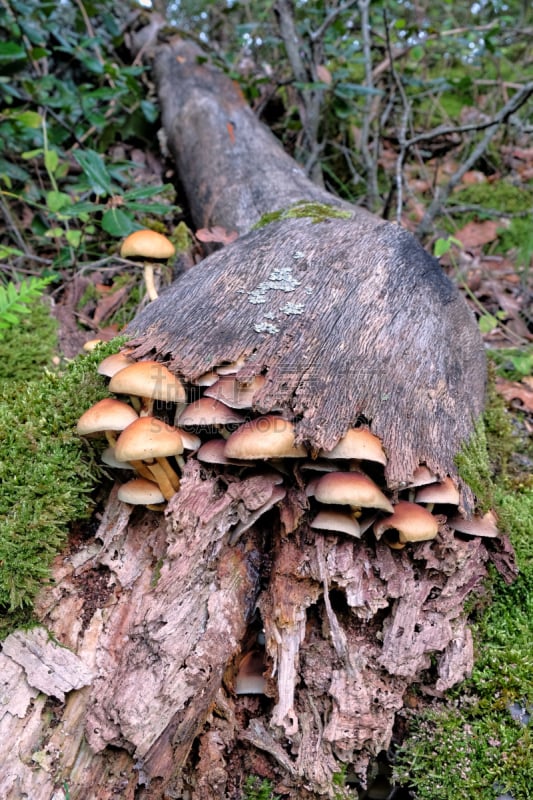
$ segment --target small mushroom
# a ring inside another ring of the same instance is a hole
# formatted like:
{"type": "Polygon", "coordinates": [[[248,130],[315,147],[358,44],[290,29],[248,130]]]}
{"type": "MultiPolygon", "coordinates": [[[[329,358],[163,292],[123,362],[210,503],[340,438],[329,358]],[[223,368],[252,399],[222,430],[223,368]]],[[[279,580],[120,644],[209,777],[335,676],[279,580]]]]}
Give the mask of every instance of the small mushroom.
{"type": "Polygon", "coordinates": [[[139,361],[116,372],[112,377],[109,384],[109,390],[117,394],[132,395],[141,398],[141,416],[151,416],[155,400],[170,403],[178,404],[186,402],[186,393],[181,381],[162,364],[156,361],[139,361]]]}
{"type": "Polygon", "coordinates": [[[373,528],[376,539],[380,539],[384,533],[390,530],[395,530],[398,534],[398,543],[403,544],[434,539],[438,532],[438,521],[427,509],[420,505],[406,501],[399,501],[395,507],[392,514],[375,523],[373,528]]]}
{"type": "Polygon", "coordinates": [[[192,383],[194,386],[205,387],[209,387],[216,383],[219,379],[218,373],[214,371],[209,371],[204,373],[203,373],[193,380],[192,383]]]}
{"type": "Polygon", "coordinates": [[[496,516],[493,511],[489,511],[482,515],[475,515],[467,519],[460,516],[456,516],[447,520],[447,524],[456,531],[474,536],[492,538],[499,536],[496,516]]]}
{"type": "Polygon", "coordinates": [[[302,457],[307,455],[305,447],[294,443],[294,428],[291,422],[273,415],[259,417],[245,423],[230,435],[226,443],[225,454],[228,458],[241,460],[302,457]]]}
{"type": "Polygon", "coordinates": [[[249,529],[259,518],[285,497],[286,491],[281,487],[274,485],[272,493],[268,501],[252,512],[246,521],[239,522],[233,529],[229,538],[229,544],[234,545],[245,531],[249,529]]]}
{"type": "Polygon", "coordinates": [[[228,375],[220,378],[205,391],[204,395],[215,399],[234,409],[244,409],[252,407],[254,395],[263,387],[265,381],[265,377],[260,375],[256,376],[249,381],[242,382],[233,375],[228,375]]]}
{"type": "Polygon", "coordinates": [[[322,450],[319,453],[319,457],[331,459],[369,460],[377,462],[386,466],[387,460],[380,439],[365,428],[352,428],[341,438],[334,448],[328,451],[322,450]]]}
{"type": "Polygon", "coordinates": [[[333,472],[323,475],[317,482],[315,488],[315,499],[320,503],[340,505],[349,505],[352,509],[371,508],[392,512],[394,507],[376,484],[366,475],[354,472],[333,472]]]}
{"type": "Polygon", "coordinates": [[[179,426],[187,428],[192,427],[208,428],[213,432],[218,433],[226,439],[229,435],[228,426],[234,426],[239,425],[245,422],[245,417],[221,402],[215,399],[205,396],[200,399],[193,402],[187,406],[176,415],[175,423],[179,426]]]}
{"type": "Polygon", "coordinates": [[[128,366],[132,365],[136,362],[128,355],[126,351],[122,351],[110,355],[103,359],[100,363],[97,369],[98,374],[111,378],[114,374],[128,366]]]}
{"type": "Polygon", "coordinates": [[[459,506],[460,498],[459,492],[454,482],[450,477],[446,477],[443,482],[434,483],[424,486],[416,492],[415,499],[415,503],[424,503],[429,511],[432,511],[435,504],[459,506]]]}
{"type": "Polygon", "coordinates": [[[141,261],[144,265],[144,279],[148,296],[151,301],[155,300],[158,296],[154,281],[153,263],[166,261],[175,255],[175,247],[167,237],[150,229],[143,229],[132,233],[124,240],[120,249],[121,257],[136,261],[141,261]]]}
{"type": "Polygon", "coordinates": [[[115,457],[120,461],[128,461],[134,464],[140,460],[147,467],[159,485],[167,501],[178,491],[180,484],[179,477],[167,461],[167,457],[179,455],[183,452],[183,444],[181,436],[177,429],[156,418],[144,416],[138,419],[122,431],[115,445],[115,457]]]}
{"type": "Polygon", "coordinates": [[[132,465],[127,462],[121,462],[116,459],[114,451],[114,447],[109,446],[103,450],[100,457],[103,463],[115,469],[125,469],[130,470],[133,468],[132,465]]]}
{"type": "Polygon", "coordinates": [[[422,465],[415,469],[412,480],[404,487],[409,489],[434,483],[439,480],[437,476],[429,470],[428,466],[422,465]]]}
{"type": "Polygon", "coordinates": [[[165,498],[160,489],[157,483],[143,478],[135,478],[120,486],[116,495],[120,501],[133,505],[144,505],[153,510],[161,510],[164,508],[165,498]]]}
{"type": "Polygon", "coordinates": [[[266,686],[266,680],[263,674],[265,667],[265,660],[264,651],[252,650],[245,654],[240,661],[237,674],[234,683],[234,691],[236,695],[251,694],[265,694],[266,686]]]}
{"type": "Polygon", "coordinates": [[[204,463],[211,464],[241,466],[250,466],[250,462],[227,458],[225,451],[226,440],[222,438],[215,438],[204,443],[198,450],[196,456],[198,460],[204,463]]]}
{"type": "Polygon", "coordinates": [[[360,539],[361,533],[358,521],[350,514],[344,511],[330,509],[326,509],[319,512],[315,517],[310,524],[310,528],[344,534],[360,539]]]}
{"type": "Polygon", "coordinates": [[[116,440],[115,432],[123,430],[134,421],[138,419],[136,411],[129,405],[114,398],[106,398],[99,401],[81,415],[77,423],[77,433],[83,436],[100,433],[105,435],[110,446],[114,447],[116,440]]]}

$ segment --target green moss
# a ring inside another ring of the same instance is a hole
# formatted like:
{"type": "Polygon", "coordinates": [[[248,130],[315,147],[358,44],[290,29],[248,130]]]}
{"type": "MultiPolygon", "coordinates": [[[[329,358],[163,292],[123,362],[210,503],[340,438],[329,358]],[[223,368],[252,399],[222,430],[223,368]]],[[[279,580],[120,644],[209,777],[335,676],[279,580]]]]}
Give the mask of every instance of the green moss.
{"type": "Polygon", "coordinates": [[[450,695],[446,706],[423,714],[412,723],[409,738],[398,755],[394,777],[397,783],[414,783],[418,800],[454,800],[458,797],[475,797],[481,800],[494,800],[499,792],[509,791],[515,800],[529,800],[533,777],[533,741],[530,727],[513,718],[511,708],[516,704],[533,712],[533,696],[531,691],[533,624],[533,568],[529,565],[511,587],[497,583],[491,604],[477,628],[477,660],[471,678],[450,695]]]}
{"type": "MultiPolygon", "coordinates": [[[[518,579],[509,587],[493,572],[487,588],[491,600],[474,626],[476,661],[471,677],[449,694],[446,703],[421,714],[411,722],[409,736],[398,753],[394,777],[396,783],[413,784],[417,800],[454,800],[458,797],[475,797],[479,800],[494,800],[499,793],[510,792],[515,800],[530,800],[533,781],[533,745],[531,727],[514,719],[510,710],[514,704],[525,707],[533,714],[533,696],[531,682],[533,669],[533,481],[514,467],[511,456],[524,445],[514,432],[511,419],[491,380],[486,411],[473,436],[457,459],[461,474],[474,490],[483,508],[493,507],[497,512],[501,529],[508,533],[515,549],[519,571],[518,579]]],[[[472,611],[479,615],[479,608],[472,611]]]]}
{"type": "Polygon", "coordinates": [[[348,219],[352,217],[352,213],[348,211],[342,210],[329,205],[315,202],[302,201],[293,205],[288,208],[265,214],[259,220],[253,227],[253,229],[259,229],[271,223],[286,219],[301,218],[309,218],[315,223],[321,222],[333,218],[344,218],[348,219]]]}
{"type": "Polygon", "coordinates": [[[270,781],[266,779],[261,780],[258,776],[249,776],[246,780],[243,789],[242,800],[280,800],[279,795],[274,795],[272,785],[270,781]]]}
{"type": "Polygon", "coordinates": [[[31,380],[41,374],[44,368],[50,368],[57,348],[57,322],[51,317],[48,305],[43,299],[33,304],[27,316],[21,318],[16,325],[4,331],[0,344],[0,382],[8,380],[31,380]]]}
{"type": "MultiPolygon", "coordinates": [[[[30,608],[36,593],[49,576],[51,562],[65,544],[69,525],[74,520],[88,517],[92,509],[91,493],[95,487],[99,474],[91,446],[80,439],[75,430],[77,419],[89,406],[108,394],[104,380],[96,371],[98,363],[108,354],[118,349],[117,340],[88,355],[79,356],[67,366],[62,374],[47,372],[30,381],[4,380],[1,385],[2,399],[0,406],[0,565],[0,606],[7,614],[30,608]]],[[[3,617],[4,630],[11,619],[3,617]]]]}

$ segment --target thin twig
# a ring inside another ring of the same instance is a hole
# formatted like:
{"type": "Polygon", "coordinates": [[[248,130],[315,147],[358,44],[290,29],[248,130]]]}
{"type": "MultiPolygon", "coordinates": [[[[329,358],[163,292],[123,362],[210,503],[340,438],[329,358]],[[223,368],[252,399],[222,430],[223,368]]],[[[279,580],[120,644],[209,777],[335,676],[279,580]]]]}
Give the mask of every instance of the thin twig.
{"type": "Polygon", "coordinates": [[[524,85],[502,108],[487,127],[485,134],[467,158],[451,177],[447,184],[437,189],[435,196],[424,216],[417,230],[418,235],[426,234],[431,228],[432,223],[448,197],[461,180],[465,173],[469,171],[486,150],[490,142],[495,135],[500,125],[504,124],[513,113],[526,103],[528,99],[533,93],[533,81],[524,85]]]}
{"type": "Polygon", "coordinates": [[[367,90],[361,127],[361,140],[360,144],[361,154],[366,171],[368,206],[371,210],[375,209],[378,203],[379,193],[377,177],[377,163],[370,149],[370,132],[373,101],[372,93],[374,88],[372,66],[371,31],[369,17],[370,0],[359,0],[358,5],[361,16],[361,28],[365,74],[364,86],[367,90]]]}
{"type": "MultiPolygon", "coordinates": [[[[400,146],[395,169],[396,201],[396,217],[397,223],[401,221],[403,205],[403,167],[408,148],[407,145],[407,130],[411,116],[411,106],[408,99],[402,82],[394,66],[394,60],[391,56],[390,63],[390,69],[393,81],[401,98],[402,104],[402,111],[400,125],[398,132],[398,141],[400,146]]],[[[383,12],[383,17],[387,51],[390,55],[392,52],[388,16],[385,8],[383,12]]]]}
{"type": "Polygon", "coordinates": [[[312,41],[321,41],[328,27],[342,14],[358,3],[358,0],[347,0],[349,1],[331,10],[319,27],[314,32],[310,32],[309,36],[312,41]]]}

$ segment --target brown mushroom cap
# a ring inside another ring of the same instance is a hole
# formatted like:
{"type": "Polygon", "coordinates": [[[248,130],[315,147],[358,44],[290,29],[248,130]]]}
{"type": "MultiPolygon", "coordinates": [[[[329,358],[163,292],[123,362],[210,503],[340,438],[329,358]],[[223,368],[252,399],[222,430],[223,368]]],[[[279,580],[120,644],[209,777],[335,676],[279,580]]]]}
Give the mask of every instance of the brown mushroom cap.
{"type": "Polygon", "coordinates": [[[134,505],[151,505],[165,502],[165,498],[159,487],[156,483],[143,478],[135,478],[120,486],[117,495],[120,501],[134,505]]]}
{"type": "Polygon", "coordinates": [[[186,399],[186,393],[181,381],[159,362],[155,361],[140,361],[122,369],[113,376],[109,384],[110,391],[120,394],[126,394],[173,403],[183,403],[186,399]]]}
{"type": "Polygon", "coordinates": [[[236,695],[249,694],[264,694],[267,686],[267,683],[263,673],[265,669],[265,659],[263,651],[250,651],[241,659],[236,677],[234,683],[234,691],[236,695]]]}
{"type": "Polygon", "coordinates": [[[205,396],[191,403],[179,413],[176,419],[176,423],[181,427],[204,427],[224,425],[235,425],[243,423],[246,418],[216,399],[205,396]]]}
{"type": "Polygon", "coordinates": [[[428,484],[424,486],[416,492],[415,499],[416,503],[422,503],[459,505],[460,499],[459,491],[451,478],[447,477],[441,482],[428,484]]]}
{"type": "Polygon", "coordinates": [[[252,407],[253,399],[254,395],[262,388],[265,382],[265,377],[260,375],[256,376],[246,383],[239,382],[237,378],[232,375],[228,375],[220,378],[205,391],[204,395],[218,400],[228,406],[235,409],[243,409],[252,407]]]}
{"type": "Polygon", "coordinates": [[[439,480],[437,476],[432,473],[427,466],[421,465],[415,469],[412,479],[405,488],[413,488],[437,482],[439,480]]]}
{"type": "Polygon", "coordinates": [[[120,252],[121,257],[132,259],[143,259],[166,260],[175,255],[175,248],[171,241],[165,236],[152,230],[146,229],[142,229],[134,232],[127,236],[121,245],[120,252]]]}
{"type": "Polygon", "coordinates": [[[294,429],[292,423],[280,417],[269,415],[254,419],[242,425],[230,435],[226,442],[225,453],[227,458],[244,460],[295,457],[302,457],[307,455],[305,447],[301,445],[294,445],[294,429]]]}
{"type": "Polygon", "coordinates": [[[128,366],[129,366],[135,363],[125,352],[120,352],[111,355],[103,359],[98,366],[97,371],[100,374],[111,378],[114,374],[128,366]]]}
{"type": "Polygon", "coordinates": [[[116,469],[127,469],[131,470],[133,469],[132,465],[127,462],[121,462],[116,459],[115,454],[114,447],[109,446],[103,450],[100,456],[102,462],[108,466],[112,467],[116,469]]]}
{"type": "Polygon", "coordinates": [[[497,537],[500,533],[498,529],[496,516],[493,511],[489,511],[483,516],[476,515],[466,519],[460,516],[447,519],[447,524],[453,529],[459,532],[475,536],[491,538],[497,537]]]}
{"type": "Polygon", "coordinates": [[[394,508],[393,513],[374,524],[374,534],[378,540],[388,530],[393,529],[398,531],[398,538],[400,543],[421,541],[434,539],[438,532],[438,521],[425,507],[406,501],[400,501],[394,508]]]}
{"type": "Polygon", "coordinates": [[[324,509],[317,514],[310,524],[310,528],[346,534],[356,538],[360,538],[361,532],[359,524],[352,515],[347,512],[329,509],[324,509]]]}
{"type": "Polygon", "coordinates": [[[315,488],[315,497],[318,502],[329,504],[348,505],[354,508],[368,507],[393,512],[393,506],[379,488],[368,476],[354,472],[331,472],[321,477],[317,482],[315,488]]]}
{"type": "Polygon", "coordinates": [[[210,464],[232,465],[241,466],[249,466],[249,462],[226,458],[225,450],[226,440],[222,438],[216,438],[208,441],[201,445],[196,454],[199,461],[210,464]]]}
{"type": "Polygon", "coordinates": [[[138,419],[138,415],[133,408],[125,403],[114,398],[105,398],[97,403],[82,414],[77,423],[77,432],[81,435],[87,435],[93,433],[108,431],[118,431],[124,429],[134,421],[138,419]]]}
{"type": "Polygon", "coordinates": [[[365,428],[352,428],[342,437],[332,450],[326,451],[322,450],[318,453],[320,457],[331,459],[343,459],[368,460],[377,462],[386,465],[387,461],[380,439],[365,428]]]}
{"type": "Polygon", "coordinates": [[[183,443],[179,431],[175,428],[154,417],[147,416],[139,418],[122,431],[115,445],[115,457],[120,461],[133,461],[162,458],[181,454],[183,450],[183,443]]]}

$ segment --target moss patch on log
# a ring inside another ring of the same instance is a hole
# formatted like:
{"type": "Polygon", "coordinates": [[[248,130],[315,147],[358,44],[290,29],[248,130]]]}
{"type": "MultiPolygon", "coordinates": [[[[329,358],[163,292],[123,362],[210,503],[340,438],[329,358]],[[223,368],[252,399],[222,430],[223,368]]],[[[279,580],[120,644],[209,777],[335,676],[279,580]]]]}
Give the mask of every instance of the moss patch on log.
{"type": "Polygon", "coordinates": [[[277,210],[273,212],[265,213],[260,219],[251,229],[254,230],[261,228],[267,225],[280,220],[310,218],[312,222],[316,223],[336,218],[343,219],[348,219],[352,216],[351,212],[337,208],[331,205],[318,202],[304,201],[293,204],[289,208],[277,210]]]}
{"type": "MultiPolygon", "coordinates": [[[[0,631],[5,632],[22,620],[20,612],[29,613],[36,593],[48,578],[51,562],[66,542],[69,526],[75,519],[87,519],[93,506],[91,494],[101,476],[92,448],[81,440],[75,430],[76,421],[87,407],[108,394],[104,381],[97,373],[97,366],[104,356],[118,349],[118,342],[113,342],[88,355],[78,357],[59,373],[42,370],[42,358],[38,359],[30,373],[30,380],[26,379],[27,372],[13,370],[10,377],[0,381],[2,400],[0,404],[0,565],[0,609],[3,613],[0,623],[0,631]]],[[[41,327],[35,329],[30,326],[27,335],[21,336],[20,343],[25,351],[39,341],[41,327]]],[[[14,345],[12,356],[16,364],[16,349],[14,345]]]]}

